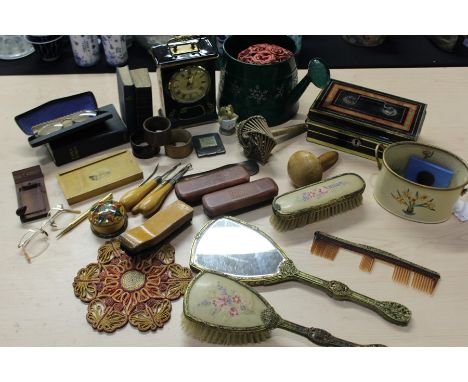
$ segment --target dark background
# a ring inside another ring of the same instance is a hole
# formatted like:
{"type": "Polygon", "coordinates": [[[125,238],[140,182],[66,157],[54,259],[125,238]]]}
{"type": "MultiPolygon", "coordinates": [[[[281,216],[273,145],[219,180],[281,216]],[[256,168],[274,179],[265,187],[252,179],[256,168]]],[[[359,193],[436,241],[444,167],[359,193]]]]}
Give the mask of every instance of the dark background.
{"type": "MultiPolygon", "coordinates": [[[[297,58],[299,68],[306,68],[310,57],[320,57],[326,61],[330,68],[353,68],[394,67],[435,67],[468,66],[468,47],[462,47],[451,53],[440,50],[427,36],[388,36],[383,44],[377,47],[361,47],[352,45],[346,42],[339,36],[303,36],[302,43],[302,49],[297,58]]],[[[108,73],[115,72],[115,68],[108,66],[103,53],[99,63],[89,68],[78,67],[74,62],[72,51],[67,38],[62,56],[59,60],[51,63],[41,61],[36,52],[27,57],[13,61],[0,60],[0,75],[51,74],[96,73],[108,73]]],[[[155,71],[155,65],[148,52],[135,41],[129,49],[129,59],[128,64],[131,69],[145,67],[151,71],[155,71]]]]}

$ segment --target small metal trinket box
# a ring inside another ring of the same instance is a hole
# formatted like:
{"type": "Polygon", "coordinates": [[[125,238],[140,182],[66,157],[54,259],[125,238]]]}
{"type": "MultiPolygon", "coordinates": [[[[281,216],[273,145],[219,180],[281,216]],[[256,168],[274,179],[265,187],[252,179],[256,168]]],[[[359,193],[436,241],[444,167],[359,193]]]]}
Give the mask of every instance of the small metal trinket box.
{"type": "Polygon", "coordinates": [[[91,224],[91,229],[93,233],[102,238],[111,238],[119,235],[124,232],[127,226],[127,215],[124,206],[119,201],[109,200],[111,201],[100,202],[96,203],[91,209],[89,213],[88,218],[91,224]]]}
{"type": "Polygon", "coordinates": [[[306,122],[308,126],[307,140],[316,143],[363,157],[368,159],[375,160],[374,154],[376,146],[380,144],[384,148],[395,142],[404,141],[416,141],[420,133],[426,112],[426,104],[348,83],[335,80],[331,80],[319,95],[310,108],[306,122]]]}

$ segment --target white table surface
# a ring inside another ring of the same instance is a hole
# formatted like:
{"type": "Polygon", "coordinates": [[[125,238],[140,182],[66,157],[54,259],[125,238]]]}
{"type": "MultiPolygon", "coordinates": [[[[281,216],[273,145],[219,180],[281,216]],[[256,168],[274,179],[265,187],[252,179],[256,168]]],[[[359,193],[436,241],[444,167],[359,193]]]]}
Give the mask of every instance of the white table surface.
{"type": "MultiPolygon", "coordinates": [[[[279,233],[268,223],[272,208],[268,206],[237,216],[242,219],[260,227],[278,243],[301,270],[329,280],[340,280],[355,290],[381,300],[397,301],[409,307],[414,315],[408,327],[393,326],[371,311],[347,302],[334,301],[322,292],[298,283],[292,282],[257,288],[282,317],[303,325],[323,328],[337,336],[361,343],[381,343],[391,346],[466,346],[468,342],[468,227],[453,217],[443,224],[428,225],[411,222],[396,217],[385,211],[377,204],[372,195],[377,169],[375,162],[341,152],[339,162],[325,175],[332,176],[345,172],[356,172],[367,182],[363,205],[346,213],[291,231],[279,233]],[[439,272],[442,278],[432,296],[392,281],[393,266],[377,262],[371,274],[358,270],[360,255],[341,252],[333,262],[311,255],[309,251],[313,234],[317,230],[380,248],[439,272]]],[[[112,74],[54,76],[0,76],[1,171],[0,206],[3,213],[0,264],[0,346],[199,346],[206,345],[188,336],[181,330],[182,299],[173,302],[171,320],[160,330],[143,334],[130,325],[111,334],[97,333],[86,321],[87,306],[74,296],[72,282],[78,270],[96,260],[97,250],[104,241],[93,235],[86,221],[62,239],[51,238],[49,250],[29,265],[16,247],[18,240],[27,228],[39,225],[40,221],[22,225],[15,213],[17,203],[12,171],[40,164],[44,174],[50,206],[66,202],[56,179],[56,172],[72,168],[100,155],[130,147],[124,145],[58,168],[52,162],[44,148],[33,149],[28,145],[26,137],[14,122],[14,116],[50,100],[86,91],[93,91],[100,106],[112,103],[118,108],[116,77],[112,74]]],[[[468,117],[468,68],[430,68],[426,69],[389,69],[333,70],[331,77],[427,103],[428,111],[420,138],[421,142],[438,145],[466,159],[468,155],[467,135],[468,117]]],[[[253,179],[270,176],[276,180],[281,194],[293,189],[286,174],[286,162],[293,152],[304,149],[319,155],[329,149],[307,142],[303,134],[276,147],[270,160],[253,179]]],[[[189,158],[196,172],[245,159],[235,136],[221,136],[227,152],[222,156],[198,159],[193,152],[189,158]]],[[[191,226],[171,241],[176,249],[176,262],[188,267],[190,247],[194,236],[208,219],[203,213],[201,206],[196,206],[191,226]]],[[[311,346],[309,342],[300,336],[278,329],[261,346],[311,346]]],[[[300,100],[300,111],[292,122],[303,121],[309,107],[319,91],[311,85],[300,100]]],[[[157,159],[138,160],[145,174],[149,174],[158,160],[162,168],[166,168],[174,161],[162,155],[157,159]]],[[[218,131],[217,123],[190,128],[192,135],[218,131]]],[[[159,95],[155,73],[151,73],[155,114],[159,106],[159,95]]],[[[97,197],[72,206],[85,211],[97,197]]],[[[142,224],[143,218],[130,216],[129,228],[142,224]]],[[[136,184],[113,190],[117,198],[136,184]]],[[[165,204],[177,199],[172,192],[165,204]]]]}

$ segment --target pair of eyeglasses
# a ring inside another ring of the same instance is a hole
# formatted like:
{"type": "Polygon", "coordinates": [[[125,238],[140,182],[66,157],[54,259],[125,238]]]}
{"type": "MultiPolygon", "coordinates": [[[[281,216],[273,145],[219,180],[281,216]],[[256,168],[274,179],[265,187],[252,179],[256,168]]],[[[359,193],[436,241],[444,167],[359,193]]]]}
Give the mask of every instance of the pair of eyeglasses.
{"type": "Polygon", "coordinates": [[[21,248],[23,254],[28,262],[31,263],[32,258],[36,257],[43,253],[47,249],[49,244],[48,241],[49,234],[47,230],[49,227],[53,230],[60,230],[68,224],[70,220],[70,214],[81,214],[80,210],[65,209],[61,204],[51,208],[47,215],[47,220],[38,228],[29,229],[21,238],[18,243],[18,248],[21,248]]]}
{"type": "Polygon", "coordinates": [[[39,136],[45,136],[62,129],[71,127],[75,123],[85,122],[88,118],[97,117],[97,111],[89,110],[85,110],[66,117],[60,120],[56,120],[52,122],[46,124],[39,129],[36,134],[39,136]]]}

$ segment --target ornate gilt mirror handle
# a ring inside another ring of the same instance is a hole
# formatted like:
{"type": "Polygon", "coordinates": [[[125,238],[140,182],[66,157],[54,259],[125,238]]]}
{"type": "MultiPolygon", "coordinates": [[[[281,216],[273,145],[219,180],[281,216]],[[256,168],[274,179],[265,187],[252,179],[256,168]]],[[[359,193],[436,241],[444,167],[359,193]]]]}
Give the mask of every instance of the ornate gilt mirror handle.
{"type": "Polygon", "coordinates": [[[294,323],[286,320],[280,319],[278,323],[278,327],[289,331],[298,334],[307,338],[312,342],[319,346],[336,347],[360,347],[364,346],[369,347],[384,347],[385,345],[378,344],[362,345],[339,338],[334,336],[326,330],[321,329],[312,327],[308,328],[294,323]]]}
{"type": "Polygon", "coordinates": [[[380,301],[351,290],[347,285],[338,281],[327,281],[317,277],[308,274],[298,270],[290,260],[286,260],[280,267],[280,278],[299,281],[324,291],[331,297],[336,300],[349,301],[360,305],[374,311],[391,323],[402,326],[407,326],[411,318],[411,311],[405,306],[396,302],[388,301],[380,301]]]}

